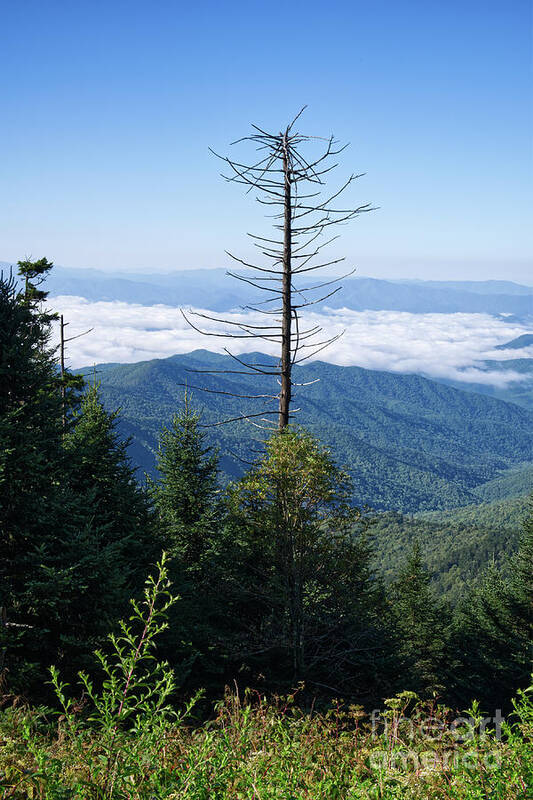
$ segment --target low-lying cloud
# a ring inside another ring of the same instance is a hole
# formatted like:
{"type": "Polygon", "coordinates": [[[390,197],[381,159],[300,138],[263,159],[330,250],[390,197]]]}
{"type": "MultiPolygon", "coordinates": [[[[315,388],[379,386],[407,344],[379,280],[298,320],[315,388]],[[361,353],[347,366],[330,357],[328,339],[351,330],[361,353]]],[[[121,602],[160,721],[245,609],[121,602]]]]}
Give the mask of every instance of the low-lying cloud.
{"type": "MultiPolygon", "coordinates": [[[[308,328],[320,323],[328,337],[344,331],[343,337],[315,357],[340,365],[357,365],[365,368],[403,373],[421,373],[430,377],[503,386],[512,381],[524,380],[524,376],[512,370],[487,370],[483,362],[488,359],[503,360],[527,356],[533,357],[533,347],[507,351],[494,348],[524,333],[524,327],[485,314],[451,313],[418,314],[394,311],[355,311],[348,309],[325,310],[307,314],[305,320],[308,328]]],[[[73,336],[92,326],[93,332],[68,343],[68,361],[73,368],[105,362],[135,362],[184,353],[200,348],[221,352],[229,340],[203,336],[189,326],[177,308],[163,305],[145,306],[116,301],[108,302],[92,302],[80,297],[60,296],[52,298],[51,305],[69,321],[68,335],[73,336]]],[[[273,346],[256,340],[239,339],[231,343],[233,353],[260,351],[274,353],[273,346]]],[[[228,320],[254,322],[258,315],[250,313],[230,313],[224,315],[228,320]]],[[[196,319],[203,329],[213,332],[222,330],[220,325],[196,319]]]]}

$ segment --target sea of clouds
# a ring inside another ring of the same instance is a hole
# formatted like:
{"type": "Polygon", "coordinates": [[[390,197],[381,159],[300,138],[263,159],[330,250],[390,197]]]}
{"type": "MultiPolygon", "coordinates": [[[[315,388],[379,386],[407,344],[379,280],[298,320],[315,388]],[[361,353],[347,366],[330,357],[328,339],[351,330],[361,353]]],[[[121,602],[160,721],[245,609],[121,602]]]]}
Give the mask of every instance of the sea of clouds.
{"type": "MultiPolygon", "coordinates": [[[[453,313],[437,313],[419,314],[395,311],[355,311],[348,309],[326,309],[305,315],[306,326],[321,325],[328,337],[345,331],[343,336],[315,357],[339,365],[355,365],[370,369],[423,374],[430,377],[503,386],[512,381],[521,380],[525,377],[511,370],[500,371],[483,369],[485,359],[503,360],[533,355],[533,347],[507,351],[493,349],[527,331],[523,326],[487,314],[453,313]]],[[[51,299],[51,306],[69,322],[68,336],[74,336],[89,328],[94,330],[68,344],[68,363],[74,368],[106,362],[135,362],[189,352],[199,348],[222,352],[229,340],[203,335],[189,326],[178,308],[164,305],[146,306],[117,301],[105,302],[91,302],[81,297],[59,296],[51,299]]],[[[271,344],[254,340],[239,339],[231,343],[233,353],[257,351],[276,353],[271,344]]],[[[256,313],[224,313],[227,320],[266,323],[256,313]]],[[[210,332],[223,331],[223,326],[191,316],[195,324],[210,332]]]]}

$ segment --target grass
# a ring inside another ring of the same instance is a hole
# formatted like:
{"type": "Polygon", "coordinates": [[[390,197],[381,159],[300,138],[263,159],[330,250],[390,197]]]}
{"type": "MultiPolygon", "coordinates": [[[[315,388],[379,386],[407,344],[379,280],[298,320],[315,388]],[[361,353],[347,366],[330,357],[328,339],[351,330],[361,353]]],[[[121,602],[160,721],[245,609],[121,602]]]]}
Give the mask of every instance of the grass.
{"type": "Polygon", "coordinates": [[[448,800],[482,798],[529,798],[528,787],[533,786],[533,706],[527,692],[517,700],[514,720],[503,724],[501,739],[495,731],[480,734],[478,709],[470,709],[469,718],[454,730],[447,709],[419,704],[410,694],[390,700],[378,731],[356,706],[344,709],[335,705],[327,714],[304,713],[293,702],[293,696],[275,701],[249,695],[241,699],[236,693],[227,695],[213,720],[197,727],[183,720],[158,727],[150,745],[140,749],[136,744],[147,734],[138,727],[118,733],[114,740],[113,785],[108,780],[109,755],[97,729],[84,722],[73,733],[65,716],[52,715],[43,709],[32,710],[13,707],[4,712],[0,730],[0,784],[3,799],[42,798],[53,800],[68,798],[104,798],[214,800],[324,800],[371,798],[442,798],[448,800]]]}
{"type": "Polygon", "coordinates": [[[21,798],[104,800],[364,800],[403,798],[435,800],[521,800],[532,797],[533,775],[533,689],[520,693],[514,703],[514,714],[501,724],[487,720],[476,703],[458,719],[446,708],[434,702],[425,704],[408,691],[386,701],[383,711],[367,715],[361,707],[334,703],[327,713],[299,709],[293,694],[283,698],[266,698],[251,692],[228,692],[209,721],[200,724],[193,719],[195,699],[181,712],[168,701],[175,687],[172,671],[154,658],[154,638],[166,627],[165,612],[172,603],[164,559],[156,577],[147,580],[143,603],[134,603],[130,621],[121,623],[121,634],[111,638],[111,655],[97,654],[103,676],[97,688],[88,675],[80,674],[81,695],[74,696],[55,670],[51,670],[60,711],[12,704],[0,716],[0,798],[21,798]]]}

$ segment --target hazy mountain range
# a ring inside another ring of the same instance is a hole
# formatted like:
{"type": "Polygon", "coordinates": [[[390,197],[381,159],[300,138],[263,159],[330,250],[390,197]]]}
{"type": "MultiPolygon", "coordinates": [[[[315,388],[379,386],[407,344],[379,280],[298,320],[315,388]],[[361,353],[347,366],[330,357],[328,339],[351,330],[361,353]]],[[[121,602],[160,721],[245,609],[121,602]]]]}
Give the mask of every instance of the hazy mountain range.
{"type": "MultiPolygon", "coordinates": [[[[77,295],[93,301],[115,300],[146,305],[161,304],[207,308],[217,311],[227,311],[254,301],[258,294],[251,287],[227,276],[225,269],[187,270],[167,274],[149,273],[105,273],[101,271],[55,267],[46,285],[52,295],[77,295]]],[[[533,317],[533,288],[507,281],[447,282],[408,280],[381,280],[364,277],[351,277],[342,281],[343,290],[324,302],[330,308],[348,308],[354,310],[396,310],[417,313],[445,313],[462,312],[512,315],[518,319],[533,317]]]]}

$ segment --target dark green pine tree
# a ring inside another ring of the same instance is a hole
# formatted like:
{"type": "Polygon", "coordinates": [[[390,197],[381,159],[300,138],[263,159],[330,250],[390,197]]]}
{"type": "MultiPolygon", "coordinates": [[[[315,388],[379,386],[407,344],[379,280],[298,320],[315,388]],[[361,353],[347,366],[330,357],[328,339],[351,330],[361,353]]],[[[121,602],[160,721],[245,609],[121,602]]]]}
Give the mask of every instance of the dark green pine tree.
{"type": "Polygon", "coordinates": [[[191,409],[189,397],[186,393],[182,413],[175,415],[169,428],[164,427],[160,436],[157,459],[157,466],[160,477],[159,481],[151,484],[151,493],[159,520],[166,550],[179,562],[182,571],[200,581],[212,550],[213,529],[219,524],[221,510],[219,498],[218,471],[218,454],[205,443],[206,435],[199,427],[200,415],[191,409]]]}
{"type": "Polygon", "coordinates": [[[127,454],[128,442],[120,439],[116,426],[118,412],[108,413],[100,400],[97,385],[92,385],[87,389],[78,412],[74,414],[72,429],[64,438],[64,447],[67,458],[70,490],[77,497],[85,515],[90,540],[97,559],[83,598],[79,598],[87,610],[97,597],[103,598],[99,613],[107,628],[124,613],[129,597],[141,588],[147,571],[160,555],[163,543],[156,535],[153,515],[147,494],[138,484],[127,454]]]}
{"type": "Polygon", "coordinates": [[[523,523],[518,552],[512,561],[510,587],[510,609],[520,641],[517,648],[519,660],[524,665],[520,679],[521,684],[528,680],[533,670],[533,495],[529,504],[529,512],[523,523]]]}
{"type": "Polygon", "coordinates": [[[164,427],[160,436],[157,459],[159,481],[149,481],[150,491],[164,548],[170,555],[169,575],[182,600],[173,612],[165,645],[168,659],[175,665],[182,665],[182,678],[195,664],[195,682],[205,686],[212,680],[212,672],[220,669],[210,657],[218,636],[219,623],[224,614],[218,579],[223,570],[223,556],[221,544],[224,530],[223,512],[218,481],[218,455],[206,442],[206,434],[200,429],[200,415],[191,408],[189,396],[186,392],[182,411],[174,416],[170,427],[164,427]]]}
{"type": "Polygon", "coordinates": [[[60,381],[50,340],[53,315],[41,310],[40,303],[46,295],[39,287],[52,266],[45,258],[37,262],[19,262],[19,274],[24,280],[24,288],[20,288],[15,278],[2,276],[0,280],[0,547],[2,555],[0,562],[0,605],[6,609],[7,621],[21,626],[4,629],[10,648],[6,662],[11,672],[9,685],[24,686],[24,675],[37,674],[42,652],[49,652],[50,636],[46,633],[53,629],[58,591],[51,588],[44,603],[35,588],[38,580],[48,581],[47,566],[54,553],[53,533],[62,532],[69,505],[62,505],[63,484],[62,415],[60,381]]]}
{"type": "Polygon", "coordinates": [[[506,706],[518,688],[526,688],[530,683],[533,666],[533,507],[524,521],[518,552],[511,558],[508,570],[503,574],[493,566],[487,570],[480,585],[474,588],[465,602],[458,610],[456,617],[456,636],[463,666],[463,675],[459,685],[462,698],[469,699],[473,694],[483,700],[487,706],[506,706]]]}
{"type": "Polygon", "coordinates": [[[419,545],[416,543],[397,579],[391,587],[391,610],[393,623],[395,628],[401,673],[400,678],[402,688],[414,691],[423,696],[442,689],[443,670],[447,636],[448,616],[446,609],[437,603],[430,588],[430,576],[423,563],[419,545]]]}

